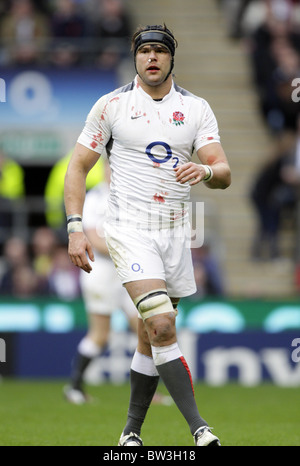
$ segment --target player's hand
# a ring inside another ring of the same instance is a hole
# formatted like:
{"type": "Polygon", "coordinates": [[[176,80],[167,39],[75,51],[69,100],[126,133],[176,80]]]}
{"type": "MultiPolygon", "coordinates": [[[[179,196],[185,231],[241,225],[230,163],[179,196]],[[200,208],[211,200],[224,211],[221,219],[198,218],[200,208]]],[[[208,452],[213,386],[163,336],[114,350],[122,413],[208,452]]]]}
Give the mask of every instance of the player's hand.
{"type": "Polygon", "coordinates": [[[68,250],[69,256],[73,264],[89,274],[93,270],[89,262],[88,257],[94,263],[94,256],[91,244],[87,238],[84,233],[77,232],[69,234],[69,245],[68,250]]]}
{"type": "Polygon", "coordinates": [[[196,184],[200,182],[205,178],[206,174],[206,172],[204,168],[200,165],[192,162],[188,162],[188,163],[181,165],[180,165],[175,168],[174,168],[176,175],[176,181],[180,183],[181,184],[187,183],[188,181],[191,186],[196,184]]]}

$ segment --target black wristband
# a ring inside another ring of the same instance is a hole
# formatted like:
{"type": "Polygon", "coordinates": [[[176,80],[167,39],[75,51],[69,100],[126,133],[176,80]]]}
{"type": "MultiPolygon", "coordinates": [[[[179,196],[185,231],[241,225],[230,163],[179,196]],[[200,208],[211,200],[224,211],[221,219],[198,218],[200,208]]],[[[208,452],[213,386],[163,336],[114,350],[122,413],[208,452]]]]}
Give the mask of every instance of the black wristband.
{"type": "Polygon", "coordinates": [[[80,217],[72,217],[68,219],[67,220],[67,224],[71,223],[72,222],[81,222],[82,220],[82,218],[80,217]]]}

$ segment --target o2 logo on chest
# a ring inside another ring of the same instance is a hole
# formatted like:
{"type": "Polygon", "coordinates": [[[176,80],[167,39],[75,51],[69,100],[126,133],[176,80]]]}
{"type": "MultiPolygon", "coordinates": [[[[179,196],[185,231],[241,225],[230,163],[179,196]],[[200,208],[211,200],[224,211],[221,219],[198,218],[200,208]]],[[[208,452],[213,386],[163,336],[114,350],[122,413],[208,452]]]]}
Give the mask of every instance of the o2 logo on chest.
{"type": "Polygon", "coordinates": [[[158,164],[162,164],[167,162],[171,160],[174,162],[173,168],[176,168],[179,162],[179,158],[177,157],[173,157],[172,149],[171,148],[167,143],[160,141],[156,141],[149,144],[146,149],[146,153],[147,155],[153,163],[158,164]],[[163,158],[157,158],[159,157],[153,155],[151,151],[152,151],[153,147],[157,147],[155,146],[163,146],[166,151],[166,156],[163,158]]]}

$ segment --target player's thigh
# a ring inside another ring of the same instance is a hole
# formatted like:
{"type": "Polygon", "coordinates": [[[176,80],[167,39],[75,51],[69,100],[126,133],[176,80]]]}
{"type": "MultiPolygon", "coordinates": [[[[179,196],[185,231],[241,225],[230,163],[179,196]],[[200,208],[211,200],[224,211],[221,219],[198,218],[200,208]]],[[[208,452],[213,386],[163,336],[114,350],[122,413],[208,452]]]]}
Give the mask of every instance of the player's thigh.
{"type": "Polygon", "coordinates": [[[115,268],[111,260],[104,260],[97,256],[96,261],[93,265],[93,270],[90,275],[81,271],[80,278],[81,289],[87,313],[111,316],[110,315],[115,311],[118,306],[118,289],[122,286],[116,274],[115,268]]]}

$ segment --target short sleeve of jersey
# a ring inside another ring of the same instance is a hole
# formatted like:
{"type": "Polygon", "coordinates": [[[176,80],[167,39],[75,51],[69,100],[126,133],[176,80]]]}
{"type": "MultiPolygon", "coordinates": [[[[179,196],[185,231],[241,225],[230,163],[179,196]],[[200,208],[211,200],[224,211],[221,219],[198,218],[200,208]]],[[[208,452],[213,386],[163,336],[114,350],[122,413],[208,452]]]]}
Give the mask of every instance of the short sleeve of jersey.
{"type": "Polygon", "coordinates": [[[83,130],[79,137],[77,142],[78,142],[89,149],[93,150],[101,155],[103,152],[111,136],[111,132],[107,116],[107,106],[108,96],[104,96],[95,103],[88,116],[83,130]]]}
{"type": "Polygon", "coordinates": [[[201,119],[199,123],[199,126],[194,145],[196,151],[198,151],[200,148],[212,143],[220,143],[220,140],[218,124],[215,116],[208,102],[201,98],[202,111],[201,112],[201,119]]]}

